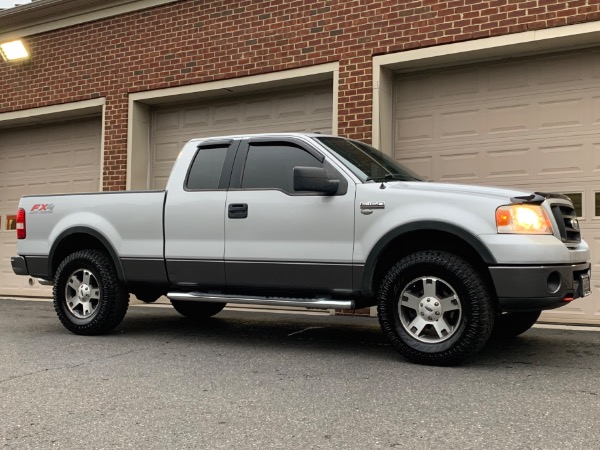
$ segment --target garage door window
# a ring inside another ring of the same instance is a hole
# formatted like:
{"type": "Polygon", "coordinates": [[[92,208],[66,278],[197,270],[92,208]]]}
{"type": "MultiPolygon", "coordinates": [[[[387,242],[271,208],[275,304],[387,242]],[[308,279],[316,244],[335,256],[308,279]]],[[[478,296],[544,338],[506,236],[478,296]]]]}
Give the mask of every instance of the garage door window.
{"type": "Polygon", "coordinates": [[[563,195],[565,195],[570,198],[573,203],[574,208],[578,217],[582,218],[584,216],[583,211],[583,194],[581,193],[566,193],[563,195]]]}
{"type": "MultiPolygon", "coordinates": [[[[16,224],[16,215],[7,215],[6,217],[5,230],[15,230],[17,229],[16,224]]],[[[0,217],[1,219],[1,215],[0,217]]]]}

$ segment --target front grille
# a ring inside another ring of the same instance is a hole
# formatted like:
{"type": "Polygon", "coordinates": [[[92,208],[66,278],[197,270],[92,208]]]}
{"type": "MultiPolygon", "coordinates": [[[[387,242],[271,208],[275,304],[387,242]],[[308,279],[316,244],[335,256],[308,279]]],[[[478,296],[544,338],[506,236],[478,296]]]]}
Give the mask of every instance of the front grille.
{"type": "Polygon", "coordinates": [[[581,234],[575,209],[571,205],[557,204],[553,204],[551,207],[552,211],[558,225],[561,238],[564,243],[570,243],[575,244],[581,242],[581,234]]]}

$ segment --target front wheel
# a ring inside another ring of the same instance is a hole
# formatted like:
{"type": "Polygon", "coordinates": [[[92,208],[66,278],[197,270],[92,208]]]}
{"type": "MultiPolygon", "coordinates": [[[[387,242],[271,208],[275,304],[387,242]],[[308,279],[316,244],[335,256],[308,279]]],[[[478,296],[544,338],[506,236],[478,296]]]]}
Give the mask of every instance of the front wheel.
{"type": "Polygon", "coordinates": [[[226,305],[226,303],[217,303],[201,302],[185,301],[171,300],[172,305],[177,312],[189,319],[199,321],[207,319],[221,312],[226,305]]]}
{"type": "Polygon", "coordinates": [[[479,273],[464,259],[454,254],[442,251],[427,250],[411,254],[403,258],[391,268],[381,284],[378,296],[378,309],[381,328],[396,350],[409,359],[417,363],[433,365],[454,365],[480,350],[490,337],[494,323],[494,310],[487,287],[479,273]]]}
{"type": "Polygon", "coordinates": [[[53,292],[54,296],[54,308],[62,324],[71,332],[82,335],[94,335],[106,333],[116,327],[123,319],[128,308],[129,296],[119,280],[113,262],[106,253],[98,250],[81,250],[68,255],[59,266],[55,275],[53,292]]]}

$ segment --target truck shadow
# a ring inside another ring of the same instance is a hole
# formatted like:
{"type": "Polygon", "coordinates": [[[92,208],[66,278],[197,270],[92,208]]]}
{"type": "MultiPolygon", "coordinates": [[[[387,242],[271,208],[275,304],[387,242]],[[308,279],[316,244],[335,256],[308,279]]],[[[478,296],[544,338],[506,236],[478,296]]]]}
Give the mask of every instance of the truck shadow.
{"type": "MultiPolygon", "coordinates": [[[[378,322],[375,318],[339,316],[316,316],[227,311],[205,321],[193,322],[166,308],[157,311],[152,308],[133,308],[116,334],[124,334],[132,338],[150,339],[158,335],[190,343],[218,343],[241,347],[315,352],[358,355],[362,358],[392,361],[411,364],[394,350],[380,331],[378,322]]],[[[598,343],[600,336],[599,332],[533,328],[522,336],[504,341],[492,340],[477,354],[464,363],[461,367],[495,367],[550,366],[590,368],[591,366],[600,368],[600,347],[598,343]]]]}

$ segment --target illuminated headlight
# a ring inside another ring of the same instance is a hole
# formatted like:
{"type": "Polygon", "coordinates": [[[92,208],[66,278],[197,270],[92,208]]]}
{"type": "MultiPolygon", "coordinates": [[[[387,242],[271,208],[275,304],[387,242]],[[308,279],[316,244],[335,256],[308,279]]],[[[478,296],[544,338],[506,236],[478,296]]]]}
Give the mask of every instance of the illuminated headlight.
{"type": "Polygon", "coordinates": [[[544,209],[540,205],[520,204],[515,205],[507,205],[497,208],[496,213],[496,221],[498,233],[535,234],[553,234],[550,221],[544,209]]]}

